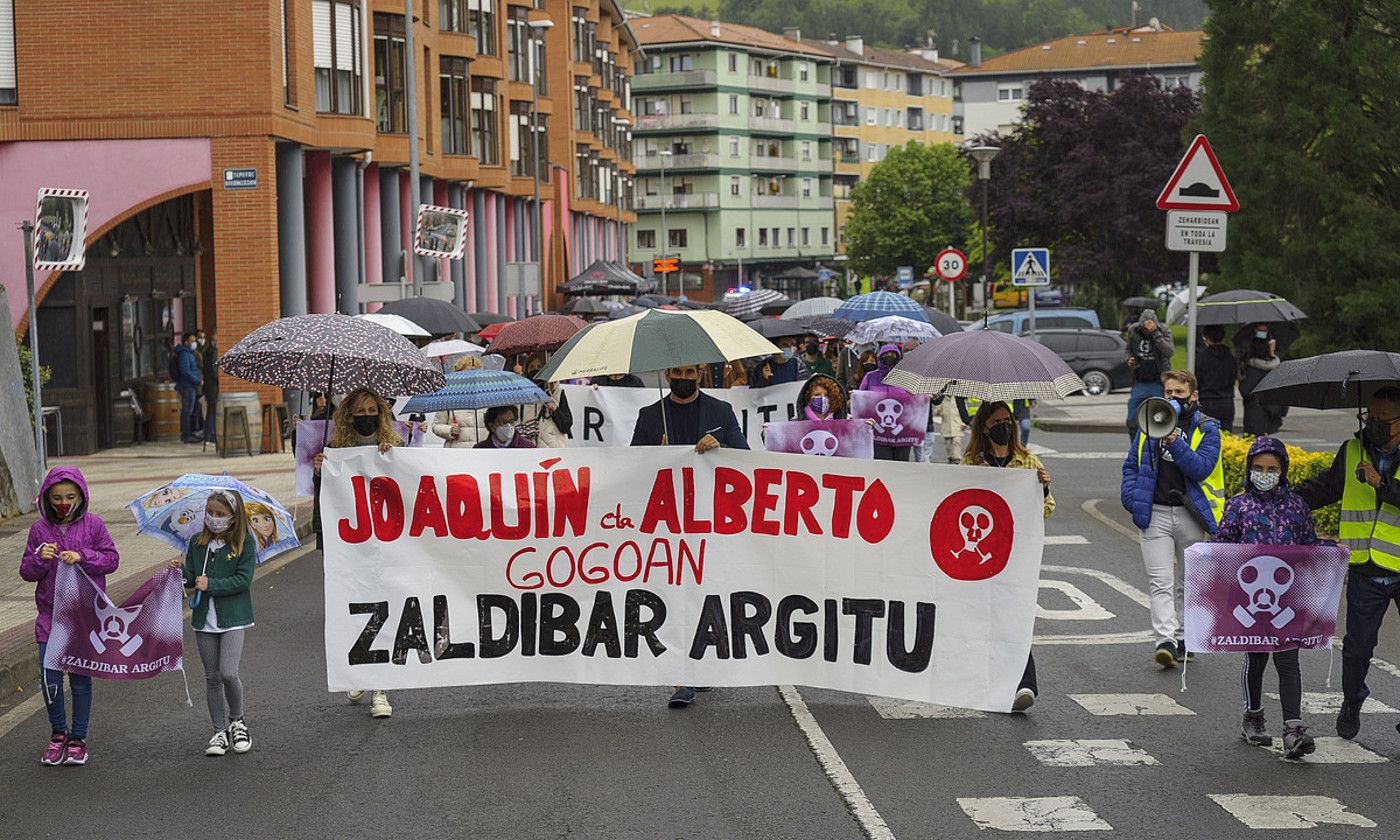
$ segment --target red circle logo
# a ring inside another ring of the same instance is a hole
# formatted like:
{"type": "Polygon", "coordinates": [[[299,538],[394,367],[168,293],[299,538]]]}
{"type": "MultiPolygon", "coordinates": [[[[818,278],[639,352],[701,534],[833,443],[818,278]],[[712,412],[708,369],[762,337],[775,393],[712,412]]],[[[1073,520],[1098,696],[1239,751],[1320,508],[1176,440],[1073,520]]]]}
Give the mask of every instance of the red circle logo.
{"type": "Polygon", "coordinates": [[[934,561],[943,572],[955,580],[973,581],[989,579],[1000,573],[1008,564],[1014,537],[1014,518],[1007,503],[1000,495],[986,489],[966,489],[950,495],[936,509],[930,525],[930,549],[934,561]]]}

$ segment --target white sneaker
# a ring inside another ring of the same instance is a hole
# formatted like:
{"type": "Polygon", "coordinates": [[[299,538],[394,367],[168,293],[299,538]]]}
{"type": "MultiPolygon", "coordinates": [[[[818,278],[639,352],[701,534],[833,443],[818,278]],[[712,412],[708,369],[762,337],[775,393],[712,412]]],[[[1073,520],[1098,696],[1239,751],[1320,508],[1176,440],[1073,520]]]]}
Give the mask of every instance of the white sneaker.
{"type": "Polygon", "coordinates": [[[215,757],[226,755],[229,745],[229,738],[226,730],[218,730],[209,741],[205,751],[206,756],[215,757]]]}
{"type": "Polygon", "coordinates": [[[232,722],[228,729],[228,736],[231,741],[233,751],[237,754],[243,754],[251,750],[252,742],[247,727],[244,721],[240,719],[232,722]]]}
{"type": "Polygon", "coordinates": [[[354,691],[348,691],[346,695],[349,702],[353,704],[358,704],[364,697],[367,691],[363,690],[356,690],[354,691]]]}
{"type": "Polygon", "coordinates": [[[1036,699],[1036,693],[1028,688],[1020,688],[1014,697],[1012,710],[1016,712],[1023,712],[1029,709],[1034,703],[1036,699]]]}
{"type": "Polygon", "coordinates": [[[370,710],[372,718],[389,718],[392,714],[392,708],[384,691],[375,690],[372,694],[370,710]]]}

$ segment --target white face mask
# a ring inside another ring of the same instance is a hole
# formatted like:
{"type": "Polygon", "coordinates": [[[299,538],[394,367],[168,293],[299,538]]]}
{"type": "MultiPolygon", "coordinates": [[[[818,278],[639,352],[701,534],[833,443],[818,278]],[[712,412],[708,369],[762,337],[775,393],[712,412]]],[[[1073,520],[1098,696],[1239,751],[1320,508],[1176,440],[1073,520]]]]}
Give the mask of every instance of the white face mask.
{"type": "Polygon", "coordinates": [[[515,425],[511,423],[502,423],[495,428],[493,434],[497,442],[504,444],[508,443],[515,437],[515,425]]]}
{"type": "Polygon", "coordinates": [[[1258,469],[1250,470],[1250,480],[1254,487],[1262,492],[1267,492],[1275,488],[1279,483],[1282,477],[1281,473],[1273,473],[1258,469]]]}
{"type": "Polygon", "coordinates": [[[206,514],[204,521],[206,525],[213,534],[222,534],[229,530],[232,520],[232,516],[215,516],[206,514]]]}

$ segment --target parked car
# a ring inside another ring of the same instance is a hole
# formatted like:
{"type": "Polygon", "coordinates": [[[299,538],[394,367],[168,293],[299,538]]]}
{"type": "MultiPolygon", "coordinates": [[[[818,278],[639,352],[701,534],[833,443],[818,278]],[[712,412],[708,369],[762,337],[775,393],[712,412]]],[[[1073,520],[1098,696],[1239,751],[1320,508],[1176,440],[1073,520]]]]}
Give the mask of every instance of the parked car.
{"type": "MultiPolygon", "coordinates": [[[[1084,328],[1098,330],[1101,326],[1097,312],[1091,309],[1063,308],[1044,313],[1036,312],[1036,330],[1057,329],[1071,329],[1084,328]]],[[[1019,334],[1029,329],[1029,311],[1017,310],[992,314],[988,322],[989,329],[1015,334],[1019,334]]],[[[971,325],[968,329],[981,329],[984,321],[980,319],[971,325]]]]}
{"type": "MultiPolygon", "coordinates": [[[[1011,308],[1022,307],[1028,305],[1027,287],[1017,286],[1008,281],[1000,281],[993,284],[992,299],[994,308],[1011,308]]],[[[1046,286],[1036,287],[1035,298],[1037,306],[1057,307],[1065,305],[1066,297],[1062,289],[1046,286]]]]}
{"type": "MultiPolygon", "coordinates": [[[[1037,329],[1036,340],[1056,353],[1085,382],[1085,394],[1097,396],[1115,389],[1128,388],[1132,385],[1131,371],[1127,365],[1127,342],[1115,332],[1096,329],[1037,329]]],[[[1029,338],[1029,332],[1022,332],[1021,337],[1029,338]]]]}

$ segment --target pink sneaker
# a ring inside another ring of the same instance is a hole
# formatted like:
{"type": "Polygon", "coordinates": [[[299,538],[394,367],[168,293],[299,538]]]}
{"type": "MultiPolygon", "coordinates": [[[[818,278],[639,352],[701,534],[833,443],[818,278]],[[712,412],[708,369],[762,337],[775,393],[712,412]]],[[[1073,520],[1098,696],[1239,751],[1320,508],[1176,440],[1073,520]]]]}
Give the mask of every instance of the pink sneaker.
{"type": "Polygon", "coordinates": [[[85,741],[76,739],[69,739],[66,746],[65,757],[63,763],[67,765],[80,766],[86,764],[88,760],[88,752],[86,748],[85,741]]]}
{"type": "Polygon", "coordinates": [[[41,758],[41,764],[55,766],[62,764],[64,760],[67,742],[67,734],[60,732],[54,732],[41,758]]]}

